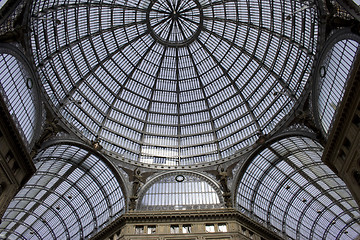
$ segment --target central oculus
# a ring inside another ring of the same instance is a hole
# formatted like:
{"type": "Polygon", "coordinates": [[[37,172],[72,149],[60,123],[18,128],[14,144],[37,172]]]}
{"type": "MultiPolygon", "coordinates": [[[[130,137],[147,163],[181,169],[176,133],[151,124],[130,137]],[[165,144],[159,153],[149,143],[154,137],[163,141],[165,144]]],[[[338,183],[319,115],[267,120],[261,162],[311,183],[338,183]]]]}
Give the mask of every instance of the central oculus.
{"type": "Polygon", "coordinates": [[[148,29],[153,38],[165,46],[176,47],[184,46],[195,40],[201,31],[203,20],[203,14],[201,6],[198,0],[156,0],[151,2],[148,8],[146,16],[148,29]]]}

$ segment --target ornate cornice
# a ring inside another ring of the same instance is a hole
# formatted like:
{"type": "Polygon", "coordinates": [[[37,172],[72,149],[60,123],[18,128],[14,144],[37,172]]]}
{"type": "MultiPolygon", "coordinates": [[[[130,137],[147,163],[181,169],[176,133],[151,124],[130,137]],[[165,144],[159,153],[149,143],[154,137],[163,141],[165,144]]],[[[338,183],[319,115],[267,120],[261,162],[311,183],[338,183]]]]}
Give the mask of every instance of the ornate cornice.
{"type": "Polygon", "coordinates": [[[94,240],[103,239],[107,237],[120,230],[123,226],[127,224],[146,223],[163,223],[186,222],[206,222],[223,221],[227,221],[231,220],[236,221],[245,225],[256,231],[261,234],[275,240],[278,239],[283,239],[275,233],[251,219],[245,215],[234,209],[215,209],[211,210],[194,210],[172,211],[163,211],[159,212],[155,211],[137,211],[126,213],[117,219],[90,239],[94,240]]]}

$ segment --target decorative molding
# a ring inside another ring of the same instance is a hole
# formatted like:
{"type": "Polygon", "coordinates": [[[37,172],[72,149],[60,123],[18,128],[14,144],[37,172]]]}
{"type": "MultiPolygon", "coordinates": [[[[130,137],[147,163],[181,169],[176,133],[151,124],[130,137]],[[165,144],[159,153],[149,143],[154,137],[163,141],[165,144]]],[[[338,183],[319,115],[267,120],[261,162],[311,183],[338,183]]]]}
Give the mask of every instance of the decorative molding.
{"type": "Polygon", "coordinates": [[[172,211],[153,212],[151,211],[136,211],[124,214],[91,238],[91,240],[101,240],[113,235],[117,232],[124,226],[128,224],[165,223],[186,222],[202,222],[227,221],[232,220],[250,227],[253,230],[260,234],[268,237],[268,239],[283,239],[272,231],[261,225],[253,220],[249,218],[245,215],[234,209],[224,208],[225,209],[203,210],[194,210],[172,211]]]}

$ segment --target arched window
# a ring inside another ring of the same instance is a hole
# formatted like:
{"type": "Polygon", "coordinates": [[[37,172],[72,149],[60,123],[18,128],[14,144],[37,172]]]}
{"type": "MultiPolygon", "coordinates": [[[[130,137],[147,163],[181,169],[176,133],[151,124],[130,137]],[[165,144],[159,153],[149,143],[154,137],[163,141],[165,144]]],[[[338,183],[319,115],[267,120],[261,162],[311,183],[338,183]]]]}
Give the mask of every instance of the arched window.
{"type": "Polygon", "coordinates": [[[196,209],[200,209],[219,208],[224,207],[224,204],[220,189],[215,183],[204,176],[196,173],[182,172],[173,172],[175,173],[165,174],[160,176],[150,182],[145,188],[139,199],[138,210],[173,210],[196,209]]]}
{"type": "Polygon", "coordinates": [[[87,239],[100,230],[125,211],[125,200],[118,181],[113,173],[99,157],[86,150],[76,146],[64,145],[55,145],[47,148],[39,153],[35,159],[37,170],[34,175],[19,192],[9,205],[0,227],[2,233],[8,239],[66,239],[70,240],[77,239],[87,239]]]}
{"type": "Polygon", "coordinates": [[[315,101],[314,105],[317,106],[315,109],[318,122],[325,136],[329,135],[336,111],[340,104],[346,88],[346,83],[350,76],[354,60],[357,55],[360,44],[360,37],[347,31],[339,31],[332,36],[327,42],[319,62],[319,66],[317,68],[315,89],[314,93],[315,101]]]}
{"type": "Polygon", "coordinates": [[[20,134],[24,140],[26,145],[31,146],[34,140],[34,136],[39,129],[41,121],[41,113],[40,115],[41,104],[37,95],[36,87],[34,81],[35,81],[28,64],[20,51],[8,44],[0,44],[0,94],[5,102],[9,111],[18,127],[20,134]]]}
{"type": "Polygon", "coordinates": [[[322,146],[313,140],[305,137],[290,137],[278,141],[261,151],[242,172],[236,195],[236,208],[254,218],[283,235],[292,239],[353,239],[360,234],[360,225],[358,221],[360,214],[358,207],[343,181],[334,174],[321,160],[322,146]]]}

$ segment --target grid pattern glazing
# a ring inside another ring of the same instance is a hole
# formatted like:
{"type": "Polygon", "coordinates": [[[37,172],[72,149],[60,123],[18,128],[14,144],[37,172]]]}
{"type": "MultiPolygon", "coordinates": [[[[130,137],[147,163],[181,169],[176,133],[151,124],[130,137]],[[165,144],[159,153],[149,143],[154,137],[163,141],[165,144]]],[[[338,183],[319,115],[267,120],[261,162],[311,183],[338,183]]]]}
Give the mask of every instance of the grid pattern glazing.
{"type": "Polygon", "coordinates": [[[139,200],[139,209],[144,210],[174,210],[197,209],[207,209],[224,207],[223,201],[219,197],[220,192],[218,188],[206,178],[195,174],[182,174],[184,175],[179,174],[169,174],[161,177],[154,183],[149,186],[139,200]]]}
{"type": "Polygon", "coordinates": [[[0,92],[6,103],[10,114],[19,125],[19,131],[25,138],[24,140],[29,144],[31,143],[34,133],[36,117],[36,112],[34,102],[34,96],[32,90],[33,81],[29,74],[25,69],[23,65],[15,56],[5,53],[0,53],[0,92]]]}
{"type": "Polygon", "coordinates": [[[85,150],[75,146],[57,145],[48,148],[39,153],[36,159],[37,172],[19,192],[10,204],[2,219],[0,227],[1,233],[7,239],[87,239],[105,226],[113,219],[121,215],[124,211],[125,201],[119,184],[114,175],[109,169],[99,158],[85,150]]]}
{"type": "Polygon", "coordinates": [[[212,161],[229,156],[240,149],[250,146],[257,140],[257,134],[268,134],[290,111],[297,102],[308,79],[316,48],[318,25],[316,10],[303,1],[258,1],[178,0],[173,7],[178,5],[180,10],[170,11],[164,1],[137,0],[95,1],[41,1],[34,2],[32,9],[32,34],[31,39],[34,58],[45,91],[50,101],[66,121],[76,128],[78,132],[90,140],[98,139],[106,152],[114,153],[136,161],[153,164],[176,165],[186,165],[212,161]]]}
{"type": "Polygon", "coordinates": [[[344,94],[347,81],[355,58],[359,48],[359,44],[357,41],[349,39],[345,39],[336,43],[327,54],[320,68],[320,84],[318,106],[319,115],[323,130],[327,136],[328,134],[337,108],[344,94]]]}
{"type": "Polygon", "coordinates": [[[149,5],[147,13],[147,23],[153,37],[167,46],[169,45],[177,47],[188,43],[196,37],[201,29],[203,20],[202,9],[198,0],[183,1],[181,0],[172,1],[161,0],[157,1],[154,1],[149,5]]]}
{"type": "Polygon", "coordinates": [[[240,211],[250,214],[260,221],[274,228],[279,232],[293,239],[354,239],[360,234],[360,212],[355,201],[348,190],[344,182],[333,173],[321,160],[322,149],[321,145],[308,138],[296,137],[290,137],[274,143],[256,156],[247,168],[238,187],[236,201],[240,211]]]}

